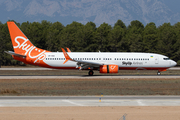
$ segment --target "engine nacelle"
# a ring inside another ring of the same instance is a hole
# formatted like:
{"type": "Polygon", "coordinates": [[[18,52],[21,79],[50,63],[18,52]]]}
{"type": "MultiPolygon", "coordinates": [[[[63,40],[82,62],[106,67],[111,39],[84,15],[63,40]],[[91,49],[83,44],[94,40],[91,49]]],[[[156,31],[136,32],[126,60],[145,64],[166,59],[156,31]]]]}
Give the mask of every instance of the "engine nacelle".
{"type": "Polygon", "coordinates": [[[118,65],[104,65],[100,66],[100,73],[118,73],[119,69],[118,65]]]}

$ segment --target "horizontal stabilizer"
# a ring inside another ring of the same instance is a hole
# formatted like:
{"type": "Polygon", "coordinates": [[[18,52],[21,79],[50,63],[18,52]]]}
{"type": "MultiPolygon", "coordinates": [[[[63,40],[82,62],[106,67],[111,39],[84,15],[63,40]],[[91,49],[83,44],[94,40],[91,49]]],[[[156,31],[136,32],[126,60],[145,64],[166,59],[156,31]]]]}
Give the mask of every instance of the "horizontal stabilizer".
{"type": "Polygon", "coordinates": [[[19,57],[27,57],[24,55],[18,54],[12,51],[4,51],[5,53],[19,57]]]}

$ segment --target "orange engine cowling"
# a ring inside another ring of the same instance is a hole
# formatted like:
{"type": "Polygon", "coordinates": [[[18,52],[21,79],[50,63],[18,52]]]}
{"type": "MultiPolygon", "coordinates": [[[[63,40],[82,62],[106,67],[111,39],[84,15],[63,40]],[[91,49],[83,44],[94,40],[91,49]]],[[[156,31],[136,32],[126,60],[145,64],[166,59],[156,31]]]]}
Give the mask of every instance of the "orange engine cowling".
{"type": "Polygon", "coordinates": [[[118,69],[118,65],[103,65],[101,66],[100,67],[100,73],[118,73],[119,67],[118,69]]]}

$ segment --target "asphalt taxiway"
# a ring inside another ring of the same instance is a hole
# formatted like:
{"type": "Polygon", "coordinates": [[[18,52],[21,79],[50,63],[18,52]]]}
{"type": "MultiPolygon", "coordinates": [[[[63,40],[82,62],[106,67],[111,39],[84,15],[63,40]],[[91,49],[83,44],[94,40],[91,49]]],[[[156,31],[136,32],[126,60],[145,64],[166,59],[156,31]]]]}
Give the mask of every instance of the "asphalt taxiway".
{"type": "Polygon", "coordinates": [[[0,107],[49,107],[72,106],[180,106],[180,96],[57,96],[59,97],[47,96],[43,97],[39,96],[40,97],[34,96],[28,96],[21,97],[14,96],[16,97],[10,96],[1,96],[0,99],[0,107]]]}

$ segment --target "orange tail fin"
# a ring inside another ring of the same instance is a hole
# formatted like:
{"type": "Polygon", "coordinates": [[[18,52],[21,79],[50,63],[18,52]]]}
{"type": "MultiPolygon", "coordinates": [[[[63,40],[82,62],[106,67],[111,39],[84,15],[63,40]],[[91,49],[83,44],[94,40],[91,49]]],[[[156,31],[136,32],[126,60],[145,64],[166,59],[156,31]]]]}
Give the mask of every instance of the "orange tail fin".
{"type": "Polygon", "coordinates": [[[19,54],[26,55],[28,51],[32,49],[34,46],[28,39],[24,34],[18,27],[14,22],[7,22],[8,27],[11,38],[12,44],[13,44],[14,52],[19,54]]]}
{"type": "MultiPolygon", "coordinates": [[[[31,61],[28,63],[36,63],[45,59],[46,57],[45,53],[50,51],[48,51],[35,47],[24,34],[17,26],[14,22],[7,22],[8,27],[11,38],[12,43],[13,45],[14,51],[13,55],[18,56],[24,56],[26,57],[26,61],[31,61]]],[[[12,52],[11,53],[12,55],[12,52]]]]}

